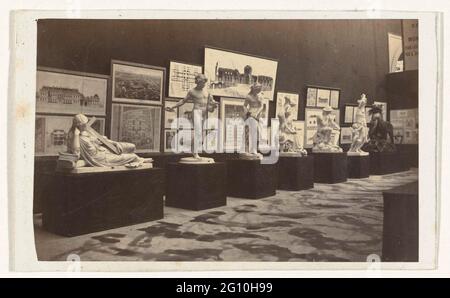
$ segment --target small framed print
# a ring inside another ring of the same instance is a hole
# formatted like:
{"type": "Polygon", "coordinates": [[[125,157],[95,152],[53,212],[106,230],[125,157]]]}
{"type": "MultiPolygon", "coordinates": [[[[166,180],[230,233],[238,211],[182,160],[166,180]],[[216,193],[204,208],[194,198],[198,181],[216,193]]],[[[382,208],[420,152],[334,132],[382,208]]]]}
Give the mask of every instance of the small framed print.
{"type": "Polygon", "coordinates": [[[177,130],[175,129],[165,129],[164,132],[164,152],[171,152],[176,153],[177,151],[177,130]]]}
{"type": "Polygon", "coordinates": [[[306,129],[311,129],[311,128],[315,129],[317,126],[317,117],[320,117],[322,114],[322,109],[312,108],[306,108],[305,111],[305,125],[306,129]]]}
{"type": "Polygon", "coordinates": [[[350,105],[346,105],[345,107],[344,114],[344,123],[347,124],[352,124],[354,120],[355,106],[350,105]]]}
{"type": "Polygon", "coordinates": [[[330,90],[326,89],[318,89],[317,96],[317,101],[316,106],[319,107],[325,107],[330,105],[330,90]]]}
{"type": "Polygon", "coordinates": [[[317,88],[309,87],[307,88],[306,105],[308,107],[316,107],[317,95],[317,88]]]}
{"type": "Polygon", "coordinates": [[[338,90],[331,90],[330,93],[330,106],[335,109],[338,109],[339,107],[340,91],[338,90]]]}
{"type": "Polygon", "coordinates": [[[353,131],[351,127],[343,127],[341,128],[340,139],[340,143],[343,144],[350,144],[352,143],[352,139],[353,131]]]}
{"type": "Polygon", "coordinates": [[[145,105],[157,104],[161,105],[164,91],[164,84],[166,68],[149,65],[113,60],[111,61],[112,93],[112,101],[114,102],[131,103],[145,105]]]}
{"type": "Polygon", "coordinates": [[[169,97],[184,98],[189,90],[196,86],[195,80],[195,76],[203,73],[203,68],[201,65],[191,64],[174,61],[170,61],[169,70],[169,89],[168,93],[169,97]]]}

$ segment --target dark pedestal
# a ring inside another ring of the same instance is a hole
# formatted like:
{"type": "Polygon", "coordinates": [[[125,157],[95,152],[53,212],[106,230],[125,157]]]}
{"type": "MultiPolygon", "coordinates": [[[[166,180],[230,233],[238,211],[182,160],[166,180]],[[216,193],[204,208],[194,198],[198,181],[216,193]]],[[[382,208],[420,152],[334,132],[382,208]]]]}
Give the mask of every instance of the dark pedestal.
{"type": "Polygon", "coordinates": [[[292,157],[286,157],[280,156],[278,162],[278,189],[294,191],[309,189],[314,187],[314,156],[292,157]]]}
{"type": "Polygon", "coordinates": [[[401,171],[402,165],[402,160],[397,152],[370,152],[370,175],[383,175],[397,172],[401,171]]]}
{"type": "Polygon", "coordinates": [[[314,159],[314,182],[321,183],[326,183],[330,184],[343,182],[347,181],[347,154],[343,152],[341,153],[313,153],[314,159]]]}
{"type": "Polygon", "coordinates": [[[369,177],[370,171],[370,157],[369,155],[363,156],[355,156],[349,155],[347,156],[348,172],[348,178],[365,178],[369,177]]]}
{"type": "Polygon", "coordinates": [[[222,206],[226,206],[226,182],[227,174],[226,164],[221,162],[217,162],[212,164],[193,164],[169,163],[167,171],[167,189],[165,205],[168,206],[192,210],[200,210],[222,206]]]}
{"type": "Polygon", "coordinates": [[[405,261],[417,262],[418,260],[418,187],[418,182],[414,182],[383,192],[384,207],[383,224],[383,234],[382,261],[406,262],[405,261]]]}
{"type": "Polygon", "coordinates": [[[150,169],[135,169],[127,171],[75,174],[54,172],[46,174],[51,182],[46,184],[46,194],[43,206],[43,227],[50,232],[66,236],[73,236],[125,226],[159,219],[163,218],[164,170],[157,168],[150,169]]]}
{"type": "Polygon", "coordinates": [[[258,160],[229,159],[231,160],[227,160],[227,171],[228,175],[227,192],[228,196],[252,199],[257,199],[272,196],[276,194],[276,189],[278,180],[277,164],[263,164],[258,160]]]}

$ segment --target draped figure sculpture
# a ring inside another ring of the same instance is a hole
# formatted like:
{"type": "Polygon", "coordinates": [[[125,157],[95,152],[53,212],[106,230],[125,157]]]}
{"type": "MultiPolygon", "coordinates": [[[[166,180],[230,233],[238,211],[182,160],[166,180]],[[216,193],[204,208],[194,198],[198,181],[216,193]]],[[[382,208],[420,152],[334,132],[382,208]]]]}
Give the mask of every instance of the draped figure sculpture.
{"type": "Polygon", "coordinates": [[[263,98],[260,93],[262,90],[262,84],[256,83],[250,87],[250,91],[246,97],[244,104],[244,113],[245,111],[244,121],[246,122],[245,131],[245,152],[240,154],[241,157],[245,159],[262,159],[263,155],[257,152],[258,135],[261,131],[261,125],[260,120],[265,109],[266,108],[263,103],[263,98]]]}
{"type": "Polygon", "coordinates": [[[340,129],[339,125],[335,122],[334,117],[331,113],[333,111],[331,107],[329,106],[323,108],[322,115],[317,117],[317,130],[313,138],[313,147],[312,151],[316,153],[334,153],[343,152],[342,148],[339,147],[337,143],[338,143],[340,133],[340,129]]]}
{"type": "Polygon", "coordinates": [[[142,158],[135,154],[136,145],[129,143],[112,141],[96,132],[90,125],[95,121],[95,116],[90,121],[84,114],[76,114],[73,119],[73,123],[68,133],[67,142],[67,152],[60,153],[58,161],[59,168],[74,168],[86,166],[95,167],[110,167],[125,166],[131,168],[135,168],[140,166],[144,163],[151,163],[153,159],[142,158]]]}
{"type": "Polygon", "coordinates": [[[187,96],[178,102],[178,103],[171,107],[166,107],[166,111],[172,111],[188,102],[193,102],[192,116],[194,125],[193,130],[194,128],[193,151],[192,149],[193,157],[183,158],[179,162],[186,163],[213,163],[214,161],[212,158],[200,157],[199,152],[202,148],[203,132],[203,127],[206,120],[208,112],[213,112],[217,106],[217,104],[210,93],[205,88],[207,80],[206,76],[202,74],[197,74],[195,77],[196,86],[187,92],[187,96]]]}
{"type": "Polygon", "coordinates": [[[365,113],[365,107],[367,103],[367,99],[365,94],[362,94],[360,99],[357,100],[358,106],[356,107],[355,120],[352,126],[352,143],[348,152],[348,155],[358,155],[360,156],[367,155],[369,154],[361,149],[364,144],[368,141],[368,131],[365,113]]]}
{"type": "Polygon", "coordinates": [[[298,135],[296,130],[293,125],[292,113],[292,109],[295,105],[295,103],[292,103],[289,97],[285,97],[285,101],[282,112],[278,116],[280,123],[280,129],[279,127],[280,134],[279,138],[280,150],[280,155],[291,156],[302,156],[307,155],[307,151],[303,148],[299,139],[301,136],[298,135]]]}

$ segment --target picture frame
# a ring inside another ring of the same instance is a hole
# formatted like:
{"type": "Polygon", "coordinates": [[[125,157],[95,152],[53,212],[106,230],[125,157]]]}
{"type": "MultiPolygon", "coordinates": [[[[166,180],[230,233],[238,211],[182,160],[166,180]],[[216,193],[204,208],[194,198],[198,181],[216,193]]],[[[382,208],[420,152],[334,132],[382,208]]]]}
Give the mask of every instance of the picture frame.
{"type": "Polygon", "coordinates": [[[317,88],[311,87],[307,87],[306,103],[306,107],[316,107],[317,97],[317,88]]]}
{"type": "Polygon", "coordinates": [[[352,142],[353,131],[351,127],[341,127],[340,138],[340,144],[351,144],[352,142]]]}
{"type": "Polygon", "coordinates": [[[112,103],[111,126],[111,139],[116,141],[132,143],[136,145],[136,153],[160,152],[161,134],[162,131],[161,126],[162,123],[161,118],[161,106],[142,105],[138,105],[118,103],[112,103]]]}
{"type": "Polygon", "coordinates": [[[317,130],[316,129],[306,128],[305,131],[305,135],[304,148],[312,148],[313,146],[313,141],[314,135],[315,135],[317,130]]]}
{"type": "Polygon", "coordinates": [[[323,107],[330,106],[330,98],[331,90],[327,89],[318,89],[317,96],[316,107],[323,107]]]}
{"type": "Polygon", "coordinates": [[[244,116],[244,100],[237,98],[227,98],[223,97],[220,101],[221,137],[222,150],[227,150],[233,151],[240,150],[244,144],[243,142],[244,124],[243,118],[244,116]]]}
{"type": "Polygon", "coordinates": [[[291,123],[293,124],[293,128],[296,130],[297,134],[297,139],[301,147],[304,147],[305,139],[305,121],[295,120],[291,123]]]}
{"type": "MultiPolygon", "coordinates": [[[[57,156],[61,152],[67,152],[67,139],[68,133],[73,123],[73,116],[47,115],[36,115],[35,120],[35,156],[57,156]]],[[[101,135],[105,135],[105,118],[96,117],[96,121],[90,126],[101,135]]]]}
{"type": "Polygon", "coordinates": [[[178,121],[177,125],[178,129],[193,129],[194,127],[193,116],[192,112],[193,112],[194,103],[192,102],[187,102],[182,105],[178,107],[178,121]]]}
{"type": "Polygon", "coordinates": [[[109,76],[84,72],[71,71],[62,69],[38,66],[36,76],[36,113],[77,115],[81,113],[86,115],[106,117],[106,110],[108,103],[108,93],[110,81],[109,76]]]}
{"type": "Polygon", "coordinates": [[[172,107],[176,105],[177,104],[177,100],[166,98],[164,103],[164,129],[177,129],[178,107],[173,112],[167,111],[165,109],[167,107],[172,107]]]}
{"type": "Polygon", "coordinates": [[[173,60],[169,60],[169,77],[168,96],[175,98],[184,98],[187,94],[188,91],[196,86],[195,79],[195,75],[203,73],[203,66],[201,65],[190,63],[186,63],[173,60]]]}
{"type": "Polygon", "coordinates": [[[336,89],[331,89],[330,92],[330,106],[334,109],[339,109],[340,95],[340,90],[336,89]]]}
{"type": "Polygon", "coordinates": [[[345,105],[344,110],[344,123],[347,124],[353,124],[355,115],[355,107],[357,106],[351,105],[345,105]]]}
{"type": "Polygon", "coordinates": [[[277,94],[276,107],[276,111],[275,115],[277,116],[281,113],[284,112],[284,105],[285,107],[287,101],[289,101],[291,114],[293,120],[297,120],[298,118],[299,104],[299,94],[297,93],[286,92],[278,91],[277,94]]]}
{"type": "Polygon", "coordinates": [[[162,100],[164,96],[166,71],[164,67],[155,66],[117,60],[111,60],[111,75],[112,81],[111,85],[112,103],[127,103],[145,105],[162,105],[162,100]]]}
{"type": "Polygon", "coordinates": [[[208,88],[211,94],[217,96],[224,97],[245,98],[250,90],[250,86],[258,81],[262,86],[261,94],[267,101],[273,101],[276,82],[278,63],[277,59],[268,58],[241,52],[223,49],[209,46],[205,46],[204,63],[204,73],[208,80],[208,88]]]}
{"type": "Polygon", "coordinates": [[[177,148],[178,140],[177,142],[178,130],[176,129],[164,129],[164,152],[165,152],[177,153],[177,148]]]}

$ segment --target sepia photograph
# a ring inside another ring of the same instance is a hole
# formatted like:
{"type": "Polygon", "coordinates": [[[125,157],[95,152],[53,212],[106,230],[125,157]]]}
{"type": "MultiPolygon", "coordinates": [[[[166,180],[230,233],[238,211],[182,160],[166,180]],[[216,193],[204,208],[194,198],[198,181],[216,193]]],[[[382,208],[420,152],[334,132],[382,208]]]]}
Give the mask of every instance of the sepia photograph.
{"type": "Polygon", "coordinates": [[[183,98],[187,95],[188,91],[196,86],[195,80],[195,76],[203,73],[203,66],[199,65],[188,64],[175,61],[170,61],[169,72],[169,92],[168,96],[176,98],[183,98]]]}

